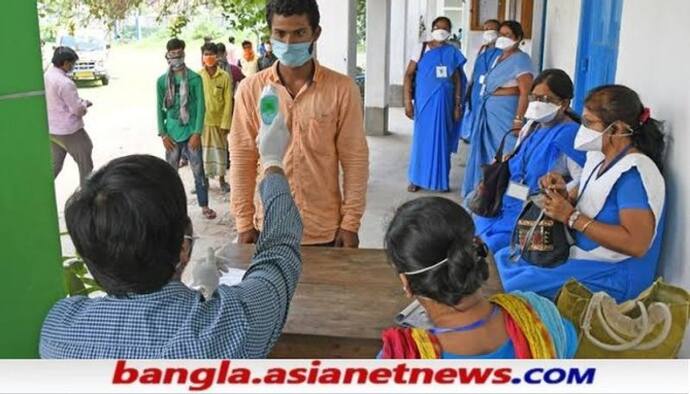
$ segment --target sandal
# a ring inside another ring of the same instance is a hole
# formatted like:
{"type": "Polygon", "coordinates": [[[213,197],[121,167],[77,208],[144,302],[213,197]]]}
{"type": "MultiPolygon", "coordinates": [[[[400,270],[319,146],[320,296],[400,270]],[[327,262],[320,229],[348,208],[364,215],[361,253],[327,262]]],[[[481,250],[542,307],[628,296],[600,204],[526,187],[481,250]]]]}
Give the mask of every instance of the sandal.
{"type": "Polygon", "coordinates": [[[216,212],[213,210],[209,208],[203,208],[202,211],[202,213],[207,220],[212,220],[216,218],[217,216],[216,212]]]}
{"type": "Polygon", "coordinates": [[[420,189],[420,187],[413,184],[410,184],[407,189],[407,191],[411,193],[415,193],[419,191],[420,189]]]}

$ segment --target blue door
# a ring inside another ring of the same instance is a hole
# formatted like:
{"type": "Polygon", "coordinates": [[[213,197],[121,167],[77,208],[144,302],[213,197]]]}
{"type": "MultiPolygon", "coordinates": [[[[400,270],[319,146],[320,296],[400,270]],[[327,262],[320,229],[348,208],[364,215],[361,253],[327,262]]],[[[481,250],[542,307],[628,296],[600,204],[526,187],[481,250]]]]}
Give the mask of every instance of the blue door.
{"type": "Polygon", "coordinates": [[[582,0],[579,41],[576,65],[575,86],[575,98],[573,106],[578,113],[582,112],[584,99],[589,91],[598,86],[614,83],[615,79],[618,54],[619,38],[623,0],[582,0]]]}

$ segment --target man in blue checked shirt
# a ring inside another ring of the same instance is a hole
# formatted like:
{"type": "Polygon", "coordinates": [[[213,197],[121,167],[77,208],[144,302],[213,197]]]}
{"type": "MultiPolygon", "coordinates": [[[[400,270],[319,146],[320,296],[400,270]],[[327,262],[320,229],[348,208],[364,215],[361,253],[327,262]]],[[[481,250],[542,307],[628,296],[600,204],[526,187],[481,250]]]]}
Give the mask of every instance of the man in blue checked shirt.
{"type": "Polygon", "coordinates": [[[201,294],[184,286],[179,280],[180,267],[189,262],[191,228],[183,185],[175,170],[164,161],[152,156],[135,155],[114,160],[92,175],[83,187],[72,196],[66,205],[65,216],[67,227],[77,249],[96,280],[109,293],[106,297],[92,299],[81,296],[69,297],[58,302],[47,315],[41,332],[40,353],[42,358],[123,359],[196,358],[265,358],[281,333],[301,270],[300,242],[302,237],[302,223],[281,166],[290,137],[281,114],[271,124],[261,129],[258,144],[262,167],[267,173],[259,189],[266,212],[264,225],[251,266],[240,284],[232,287],[221,285],[207,301],[201,294]]]}

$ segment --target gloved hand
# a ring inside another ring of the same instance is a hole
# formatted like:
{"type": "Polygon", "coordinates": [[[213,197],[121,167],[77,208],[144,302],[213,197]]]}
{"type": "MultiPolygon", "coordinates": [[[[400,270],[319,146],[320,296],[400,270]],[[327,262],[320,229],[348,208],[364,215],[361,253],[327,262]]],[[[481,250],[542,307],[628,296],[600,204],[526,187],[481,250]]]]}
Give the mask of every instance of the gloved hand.
{"type": "Polygon", "coordinates": [[[283,160],[289,144],[291,136],[288,130],[285,122],[285,118],[282,112],[278,112],[273,122],[269,125],[264,124],[263,122],[257,138],[257,144],[259,152],[261,165],[265,169],[275,166],[282,168],[283,164],[283,160]]]}
{"type": "Polygon", "coordinates": [[[221,271],[227,272],[227,268],[224,263],[220,262],[216,259],[214,249],[209,247],[207,251],[207,255],[205,259],[189,261],[182,274],[181,279],[184,284],[191,289],[201,292],[206,300],[210,299],[219,285],[219,279],[221,275],[221,271]]]}

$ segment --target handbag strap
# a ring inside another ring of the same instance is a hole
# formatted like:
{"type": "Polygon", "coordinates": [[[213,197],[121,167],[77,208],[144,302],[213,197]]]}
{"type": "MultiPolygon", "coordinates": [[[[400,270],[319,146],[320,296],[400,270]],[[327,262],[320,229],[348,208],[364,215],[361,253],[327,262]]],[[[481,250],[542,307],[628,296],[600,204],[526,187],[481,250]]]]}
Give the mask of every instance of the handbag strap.
{"type": "Polygon", "coordinates": [[[422,47],[417,63],[419,64],[419,63],[424,55],[428,45],[428,42],[424,41],[422,47]]]}
{"type": "Polygon", "coordinates": [[[659,335],[653,340],[645,344],[641,343],[651,330],[648,310],[641,301],[637,301],[636,304],[640,310],[641,328],[639,334],[634,338],[627,341],[615,333],[606,320],[602,311],[602,304],[605,297],[609,297],[604,292],[594,293],[583,317],[582,325],[583,333],[594,345],[604,350],[615,352],[620,352],[630,350],[649,350],[658,346],[665,341],[670,333],[672,320],[672,315],[669,307],[662,303],[653,303],[663,312],[663,316],[664,325],[659,335]],[[595,312],[603,328],[606,332],[617,344],[609,344],[601,342],[592,335],[591,330],[591,323],[595,312]]]}
{"type": "MultiPolygon", "coordinates": [[[[509,135],[514,134],[512,130],[507,131],[502,138],[501,142],[495,156],[495,161],[498,162],[507,161],[514,157],[518,153],[523,143],[518,143],[513,150],[505,160],[503,160],[503,155],[507,138],[509,135]]],[[[524,142],[539,126],[538,122],[533,122],[530,126],[521,142],[524,142]]]]}

